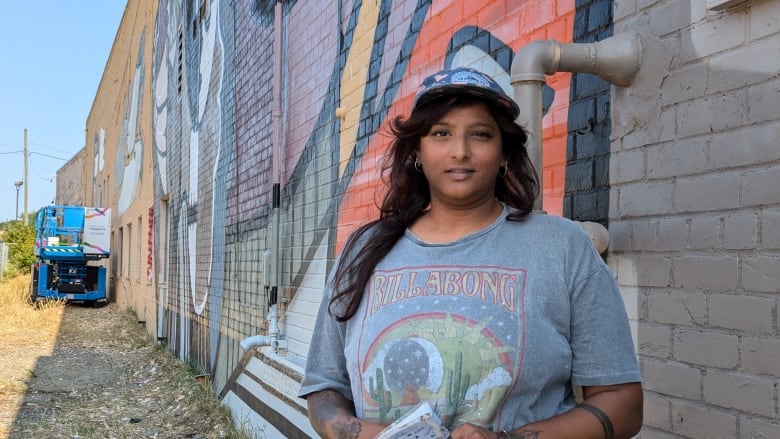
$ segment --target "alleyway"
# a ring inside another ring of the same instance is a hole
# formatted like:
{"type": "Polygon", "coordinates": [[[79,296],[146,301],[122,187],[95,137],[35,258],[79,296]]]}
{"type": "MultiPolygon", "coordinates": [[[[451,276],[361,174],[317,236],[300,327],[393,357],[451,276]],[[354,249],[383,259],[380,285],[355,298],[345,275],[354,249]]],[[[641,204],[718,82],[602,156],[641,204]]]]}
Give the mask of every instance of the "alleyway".
{"type": "MultiPolygon", "coordinates": [[[[41,309],[31,318],[12,319],[26,324],[10,327],[12,311],[0,310],[5,319],[0,340],[0,437],[27,438],[240,438],[234,430],[228,414],[201,385],[207,383],[197,372],[176,361],[166,350],[154,345],[132,313],[120,310],[114,303],[100,308],[70,305],[53,309],[41,309]],[[19,340],[30,339],[29,345],[19,340]],[[43,322],[39,319],[60,320],[43,322]]],[[[0,287],[2,295],[14,294],[10,290],[20,282],[4,282],[0,287]]]]}

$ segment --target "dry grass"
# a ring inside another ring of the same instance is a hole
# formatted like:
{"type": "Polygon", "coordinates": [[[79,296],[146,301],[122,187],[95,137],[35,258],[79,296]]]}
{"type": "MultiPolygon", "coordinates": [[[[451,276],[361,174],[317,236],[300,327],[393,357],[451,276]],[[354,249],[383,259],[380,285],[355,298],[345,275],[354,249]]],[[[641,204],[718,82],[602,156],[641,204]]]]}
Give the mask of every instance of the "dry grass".
{"type": "Polygon", "coordinates": [[[18,409],[27,387],[26,382],[32,375],[38,356],[51,354],[55,344],[65,306],[64,302],[56,301],[48,302],[36,307],[29,302],[29,276],[19,276],[0,282],[0,437],[7,437],[12,414],[18,409]]]}
{"type": "Polygon", "coordinates": [[[235,431],[229,412],[196,380],[197,370],[176,360],[164,347],[157,345],[138,323],[132,312],[119,310],[116,304],[95,308],[51,302],[34,305],[27,302],[28,276],[20,276],[0,283],[0,438],[212,438],[245,439],[249,436],[235,431]]]}
{"type": "Polygon", "coordinates": [[[0,323],[0,339],[9,344],[27,344],[31,342],[53,342],[59,328],[65,303],[61,301],[49,301],[32,306],[29,300],[29,286],[30,276],[26,275],[5,280],[0,285],[0,312],[2,316],[0,323]],[[32,332],[21,332],[18,328],[33,328],[37,329],[32,332]]]}

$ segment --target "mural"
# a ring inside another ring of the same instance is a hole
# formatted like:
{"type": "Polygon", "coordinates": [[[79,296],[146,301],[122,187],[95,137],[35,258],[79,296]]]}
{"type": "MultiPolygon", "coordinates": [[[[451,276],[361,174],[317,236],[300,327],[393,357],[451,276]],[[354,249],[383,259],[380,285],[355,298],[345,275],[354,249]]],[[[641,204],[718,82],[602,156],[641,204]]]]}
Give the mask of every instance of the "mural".
{"type": "Polygon", "coordinates": [[[166,195],[171,196],[171,215],[170,257],[176,261],[169,276],[171,290],[176,293],[159,299],[167,317],[163,319],[169,341],[180,358],[190,358],[191,347],[196,349],[192,354],[203,365],[214,364],[220,319],[222,270],[224,257],[224,217],[226,194],[222,189],[228,180],[231,141],[226,136],[222,121],[226,111],[222,102],[225,96],[232,93],[224,73],[225,67],[224,22],[232,23],[232,11],[225,18],[222,12],[230,5],[214,1],[195,11],[192,4],[161,2],[158,11],[154,69],[154,138],[156,198],[166,195]]]}
{"type": "Polygon", "coordinates": [[[98,180],[98,175],[102,173],[105,165],[105,130],[101,128],[94,134],[93,145],[93,152],[94,150],[92,185],[93,185],[91,206],[103,206],[103,185],[98,180]]]}
{"type": "MultiPolygon", "coordinates": [[[[381,132],[390,118],[407,112],[422,78],[442,68],[472,66],[489,73],[511,94],[510,69],[514,53],[530,40],[549,39],[570,43],[576,37],[593,37],[576,29],[586,27],[588,32],[609,29],[609,21],[596,26],[580,19],[574,1],[508,2],[496,0],[469,2],[450,0],[335,0],[318,4],[316,14],[307,2],[282,1],[282,54],[273,60],[274,2],[252,2],[160,0],[154,38],[153,88],[154,224],[160,224],[161,198],[168,200],[170,232],[156,229],[154,241],[167,240],[169,251],[155,254],[168,262],[154,261],[157,279],[168,279],[168,289],[158,294],[159,313],[169,347],[179,358],[195,361],[211,373],[216,391],[223,396],[233,391],[257,414],[270,404],[248,393],[235,383],[246,363],[237,343],[245,337],[264,332],[269,296],[261,277],[267,277],[264,252],[271,251],[272,153],[272,103],[274,62],[281,62],[282,124],[281,166],[280,299],[284,312],[281,323],[289,331],[289,355],[306,357],[312,317],[327,270],[349,232],[374,216],[383,191],[378,164],[389,139],[381,132]]],[[[560,73],[550,77],[543,92],[544,204],[550,214],[577,213],[567,188],[567,160],[572,157],[571,101],[577,96],[572,74],[560,73]]],[[[120,201],[133,192],[133,162],[123,169],[120,201]]],[[[123,136],[125,153],[143,154],[143,140],[123,136]]],[[[608,126],[599,134],[608,137],[608,126]]]]}
{"type": "Polygon", "coordinates": [[[145,63],[144,58],[145,30],[141,35],[136,64],[131,85],[128,90],[125,102],[125,109],[117,151],[115,188],[119,193],[117,211],[120,218],[135,198],[141,179],[143,167],[144,141],[140,124],[139,113],[142,106],[143,95],[144,73],[143,67],[145,63]]]}

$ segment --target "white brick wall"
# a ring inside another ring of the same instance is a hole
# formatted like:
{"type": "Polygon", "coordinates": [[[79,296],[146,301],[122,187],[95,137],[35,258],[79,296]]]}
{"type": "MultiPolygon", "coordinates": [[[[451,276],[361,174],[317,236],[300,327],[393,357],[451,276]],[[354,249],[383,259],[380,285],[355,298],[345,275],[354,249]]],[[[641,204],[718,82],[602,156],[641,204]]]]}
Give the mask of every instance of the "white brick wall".
{"type": "Polygon", "coordinates": [[[714,410],[710,407],[700,404],[695,404],[679,401],[673,401],[671,410],[672,430],[684,437],[714,439],[731,439],[737,437],[737,417],[725,410],[714,410]]]}
{"type": "Polygon", "coordinates": [[[703,378],[703,387],[704,399],[707,403],[729,409],[733,409],[771,418],[774,414],[774,384],[773,380],[740,373],[728,373],[710,369],[703,378]]]}
{"type": "Polygon", "coordinates": [[[610,236],[612,240],[608,257],[622,287],[637,296],[628,306],[639,308],[629,315],[637,320],[637,346],[645,382],[645,422],[640,438],[780,438],[780,406],[777,389],[780,382],[780,329],[778,320],[780,296],[780,47],[780,1],[770,0],[747,1],[721,11],[708,10],[704,1],[615,0],[615,33],[630,31],[639,33],[645,46],[642,66],[634,84],[624,89],[613,88],[610,236]]]}

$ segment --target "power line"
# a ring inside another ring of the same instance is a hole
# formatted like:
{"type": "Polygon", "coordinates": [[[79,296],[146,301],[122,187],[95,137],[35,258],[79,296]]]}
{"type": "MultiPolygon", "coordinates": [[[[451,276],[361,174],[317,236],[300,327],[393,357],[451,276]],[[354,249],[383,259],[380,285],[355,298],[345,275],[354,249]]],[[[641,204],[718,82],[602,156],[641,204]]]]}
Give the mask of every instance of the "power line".
{"type": "Polygon", "coordinates": [[[30,156],[35,155],[40,155],[51,158],[66,161],[70,159],[61,158],[37,152],[30,152],[29,154],[30,156]]]}
{"type": "Polygon", "coordinates": [[[66,150],[55,148],[49,146],[34,142],[28,142],[32,145],[34,145],[48,149],[59,152],[68,153],[68,151],[66,150]]]}
{"type": "MultiPolygon", "coordinates": [[[[35,155],[39,155],[47,157],[64,161],[68,161],[69,159],[54,156],[38,152],[29,152],[29,156],[35,155]]],[[[1,155],[24,153],[24,151],[13,151],[9,152],[0,152],[0,156],[1,155]]]]}

